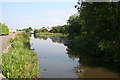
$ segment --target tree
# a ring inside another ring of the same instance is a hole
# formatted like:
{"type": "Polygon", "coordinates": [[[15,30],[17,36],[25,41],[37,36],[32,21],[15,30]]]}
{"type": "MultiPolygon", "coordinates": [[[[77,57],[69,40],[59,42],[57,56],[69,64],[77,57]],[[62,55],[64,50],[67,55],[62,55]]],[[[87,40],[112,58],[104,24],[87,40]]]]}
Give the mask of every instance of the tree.
{"type": "Polygon", "coordinates": [[[42,31],[43,32],[45,33],[49,31],[45,28],[43,28],[42,31]]]}
{"type": "Polygon", "coordinates": [[[81,21],[79,19],[79,14],[75,14],[71,16],[70,16],[67,23],[68,23],[67,29],[69,34],[72,36],[79,36],[81,33],[81,21]]]}
{"type": "MultiPolygon", "coordinates": [[[[77,41],[74,41],[79,48],[79,44],[82,48],[84,45],[85,50],[91,50],[95,51],[93,52],[96,56],[96,53],[102,56],[104,56],[106,61],[112,61],[120,64],[120,59],[117,57],[120,57],[120,49],[119,51],[120,45],[120,32],[119,17],[120,11],[118,6],[120,6],[120,4],[116,2],[112,3],[108,2],[87,2],[80,4],[80,1],[78,1],[77,5],[75,7],[78,11],[79,16],[74,15],[69,18],[68,23],[68,28],[67,28],[70,35],[72,35],[74,39],[72,39],[77,41]],[[82,45],[79,43],[77,42],[81,42],[82,44],[82,45]],[[89,46],[91,47],[88,47],[89,46]]],[[[92,51],[87,51],[90,52],[92,51]]]]}
{"type": "Polygon", "coordinates": [[[27,33],[31,33],[32,29],[30,26],[29,28],[25,29],[26,34],[27,33]]]}
{"type": "Polygon", "coordinates": [[[9,30],[7,26],[5,26],[5,24],[0,23],[0,35],[8,35],[9,34],[9,30]]]}

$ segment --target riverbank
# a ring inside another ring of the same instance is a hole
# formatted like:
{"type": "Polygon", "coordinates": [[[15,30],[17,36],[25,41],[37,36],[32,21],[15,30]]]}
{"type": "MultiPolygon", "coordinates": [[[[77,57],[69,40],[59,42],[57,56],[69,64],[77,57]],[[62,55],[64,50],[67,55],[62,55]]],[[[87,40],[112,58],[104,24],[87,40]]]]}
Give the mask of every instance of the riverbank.
{"type": "Polygon", "coordinates": [[[10,50],[2,55],[2,72],[5,77],[9,79],[10,78],[35,78],[37,77],[38,79],[39,75],[39,69],[37,61],[37,54],[36,54],[32,51],[30,49],[30,37],[25,33],[18,33],[18,35],[17,33],[13,39],[12,38],[10,42],[12,42],[12,44],[10,50]]]}
{"type": "Polygon", "coordinates": [[[1,72],[1,64],[2,64],[1,53],[0,55],[0,74],[1,72]]]}
{"type": "Polygon", "coordinates": [[[1,58],[3,51],[7,50],[9,44],[7,44],[7,42],[11,37],[15,35],[15,33],[9,33],[11,34],[7,35],[0,36],[0,79],[5,78],[2,74],[2,66],[1,68],[2,60],[1,58]]]}
{"type": "Polygon", "coordinates": [[[43,36],[41,35],[46,36],[67,36],[67,34],[57,33],[35,33],[35,35],[39,36],[43,36]]]}
{"type": "Polygon", "coordinates": [[[103,62],[102,58],[92,56],[88,55],[86,54],[88,53],[84,53],[81,51],[77,51],[77,50],[73,44],[69,42],[70,39],[58,36],[47,36],[36,37],[33,35],[31,35],[31,48],[34,49],[35,53],[36,51],[38,55],[38,61],[40,68],[41,74],[46,78],[119,78],[120,70],[119,72],[119,67],[117,67],[114,65],[110,65],[103,62]]]}

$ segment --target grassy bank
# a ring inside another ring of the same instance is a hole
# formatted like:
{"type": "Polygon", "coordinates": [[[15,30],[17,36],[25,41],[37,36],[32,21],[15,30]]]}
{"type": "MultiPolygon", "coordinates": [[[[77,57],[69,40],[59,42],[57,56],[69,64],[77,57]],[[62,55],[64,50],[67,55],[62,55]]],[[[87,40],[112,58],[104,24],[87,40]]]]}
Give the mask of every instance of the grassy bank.
{"type": "Polygon", "coordinates": [[[37,61],[37,54],[36,54],[32,51],[30,49],[30,38],[27,34],[23,33],[18,33],[20,34],[15,35],[13,39],[11,39],[12,44],[10,49],[7,53],[3,53],[2,58],[2,72],[5,77],[10,78],[30,78],[39,77],[39,73],[38,71],[39,69],[37,61]]]}
{"type": "Polygon", "coordinates": [[[1,56],[2,54],[0,52],[0,74],[1,72],[1,67],[2,61],[1,56]]]}
{"type": "Polygon", "coordinates": [[[35,35],[36,35],[39,36],[37,35],[43,36],[41,35],[46,36],[67,36],[67,34],[57,33],[35,33],[35,35]]]}

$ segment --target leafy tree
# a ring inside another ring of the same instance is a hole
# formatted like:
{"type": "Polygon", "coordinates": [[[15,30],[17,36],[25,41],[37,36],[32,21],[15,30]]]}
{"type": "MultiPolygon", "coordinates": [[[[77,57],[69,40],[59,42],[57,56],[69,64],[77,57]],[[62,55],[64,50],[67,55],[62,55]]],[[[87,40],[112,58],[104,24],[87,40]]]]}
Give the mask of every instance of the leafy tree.
{"type": "Polygon", "coordinates": [[[26,33],[30,33],[32,30],[32,28],[30,27],[26,29],[25,30],[26,33]]]}
{"type": "Polygon", "coordinates": [[[46,33],[47,32],[49,31],[45,28],[41,30],[43,31],[42,32],[46,33]]]}
{"type": "Polygon", "coordinates": [[[59,26],[51,27],[53,28],[49,31],[52,33],[60,33],[67,34],[67,30],[66,30],[68,25],[62,25],[64,26],[59,26]]]}
{"type": "Polygon", "coordinates": [[[7,26],[5,26],[5,24],[0,23],[0,35],[8,35],[9,34],[9,30],[7,26]]]}
{"type": "Polygon", "coordinates": [[[112,3],[108,2],[87,2],[80,4],[80,1],[78,1],[77,5],[74,7],[78,10],[78,14],[77,16],[75,15],[71,16],[68,21],[68,29],[67,27],[68,32],[73,39],[75,44],[79,48],[84,46],[84,49],[85,51],[88,50],[88,52],[92,52],[90,51],[93,50],[94,55],[98,55],[98,54],[104,57],[105,59],[105,61],[111,61],[120,64],[120,58],[119,60],[120,54],[120,49],[119,51],[120,45],[120,26],[119,17],[120,12],[119,8],[120,4],[117,2],[112,3]],[[80,42],[82,43],[79,43],[80,42]]]}
{"type": "Polygon", "coordinates": [[[79,36],[81,33],[81,21],[79,19],[79,14],[75,14],[71,16],[70,15],[68,22],[67,21],[68,24],[68,28],[67,26],[68,33],[72,36],[79,36]]]}

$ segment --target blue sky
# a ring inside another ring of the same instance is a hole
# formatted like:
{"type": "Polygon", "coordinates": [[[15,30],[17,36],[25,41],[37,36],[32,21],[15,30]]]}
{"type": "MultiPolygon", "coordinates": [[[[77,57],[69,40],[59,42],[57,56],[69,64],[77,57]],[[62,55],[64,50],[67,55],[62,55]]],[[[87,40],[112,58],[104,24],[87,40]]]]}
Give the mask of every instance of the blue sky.
{"type": "Polygon", "coordinates": [[[58,25],[62,25],[66,24],[67,20],[68,20],[69,16],[74,14],[78,11],[74,8],[74,4],[75,6],[77,1],[71,2],[73,1],[67,2],[56,2],[53,1],[49,2],[2,2],[2,23],[5,23],[9,28],[18,29],[26,28],[30,26],[33,28],[49,27],[48,26],[50,27],[58,25]]]}

